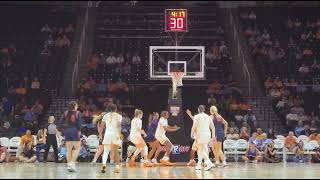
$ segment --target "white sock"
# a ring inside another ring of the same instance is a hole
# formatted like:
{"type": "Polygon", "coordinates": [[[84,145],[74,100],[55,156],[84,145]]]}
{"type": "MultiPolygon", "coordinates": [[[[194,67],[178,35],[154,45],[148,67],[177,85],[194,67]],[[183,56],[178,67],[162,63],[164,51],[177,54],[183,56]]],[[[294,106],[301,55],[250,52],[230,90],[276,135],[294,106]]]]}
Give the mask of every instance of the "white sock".
{"type": "Polygon", "coordinates": [[[223,163],[223,165],[226,165],[226,160],[224,160],[223,163]]]}
{"type": "Polygon", "coordinates": [[[216,164],[219,164],[220,162],[221,161],[216,161],[216,164]]]}
{"type": "Polygon", "coordinates": [[[147,155],[148,157],[148,148],[146,145],[143,150],[143,156],[144,160],[148,160],[147,155]]]}
{"type": "Polygon", "coordinates": [[[103,165],[106,165],[108,158],[110,150],[110,147],[105,145],[104,148],[104,152],[102,157],[103,163],[103,165]]]}

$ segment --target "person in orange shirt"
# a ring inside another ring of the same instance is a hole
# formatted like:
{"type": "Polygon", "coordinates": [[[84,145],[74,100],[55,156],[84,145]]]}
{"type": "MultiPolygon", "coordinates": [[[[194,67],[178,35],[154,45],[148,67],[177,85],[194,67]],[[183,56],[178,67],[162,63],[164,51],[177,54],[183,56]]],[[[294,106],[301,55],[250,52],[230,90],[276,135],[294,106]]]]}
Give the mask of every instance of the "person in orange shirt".
{"type": "Polygon", "coordinates": [[[303,55],[305,56],[309,56],[313,55],[313,52],[309,49],[307,48],[303,50],[303,55]]]}
{"type": "Polygon", "coordinates": [[[279,78],[278,76],[274,82],[274,85],[279,88],[281,88],[283,86],[282,83],[282,82],[279,78]]]}
{"type": "Polygon", "coordinates": [[[295,138],[294,133],[293,131],[289,131],[289,133],[287,137],[285,139],[284,143],[285,147],[289,150],[287,151],[293,152],[293,150],[294,150],[296,146],[298,141],[296,137],[295,138]]]}
{"type": "Polygon", "coordinates": [[[31,133],[31,130],[28,129],[26,132],[26,134],[21,137],[20,140],[20,146],[18,148],[16,155],[16,157],[19,157],[21,154],[23,150],[24,149],[25,149],[28,144],[31,143],[33,146],[34,144],[34,138],[31,133]]]}
{"type": "Polygon", "coordinates": [[[26,88],[23,87],[23,84],[20,84],[18,88],[15,89],[16,93],[16,94],[21,95],[26,95],[27,91],[26,88]]]}
{"type": "Polygon", "coordinates": [[[320,143],[320,134],[317,133],[317,131],[312,131],[310,136],[309,137],[310,142],[312,140],[318,141],[316,142],[320,143]]]}
{"type": "Polygon", "coordinates": [[[264,84],[267,90],[270,90],[268,89],[272,88],[273,84],[273,80],[269,77],[268,77],[264,84]]]}
{"type": "Polygon", "coordinates": [[[100,57],[96,54],[93,54],[90,58],[87,64],[88,65],[90,69],[95,70],[96,70],[98,65],[100,61],[100,57]]]}

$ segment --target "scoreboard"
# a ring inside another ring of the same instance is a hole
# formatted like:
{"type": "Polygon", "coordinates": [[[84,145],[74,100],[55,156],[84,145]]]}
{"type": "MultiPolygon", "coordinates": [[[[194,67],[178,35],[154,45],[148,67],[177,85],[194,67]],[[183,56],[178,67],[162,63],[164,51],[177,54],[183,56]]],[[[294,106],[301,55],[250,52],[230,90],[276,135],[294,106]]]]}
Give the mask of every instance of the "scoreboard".
{"type": "Polygon", "coordinates": [[[187,9],[166,9],[165,12],[165,31],[168,32],[186,32],[188,31],[187,22],[187,9]]]}

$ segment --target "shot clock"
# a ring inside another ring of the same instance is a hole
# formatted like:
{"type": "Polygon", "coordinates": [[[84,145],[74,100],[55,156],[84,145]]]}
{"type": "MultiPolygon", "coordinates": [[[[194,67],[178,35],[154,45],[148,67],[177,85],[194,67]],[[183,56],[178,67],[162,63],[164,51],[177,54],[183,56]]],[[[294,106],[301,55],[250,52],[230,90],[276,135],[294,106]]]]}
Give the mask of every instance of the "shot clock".
{"type": "Polygon", "coordinates": [[[166,9],[165,12],[165,31],[168,32],[186,32],[188,31],[187,22],[187,9],[166,9]]]}

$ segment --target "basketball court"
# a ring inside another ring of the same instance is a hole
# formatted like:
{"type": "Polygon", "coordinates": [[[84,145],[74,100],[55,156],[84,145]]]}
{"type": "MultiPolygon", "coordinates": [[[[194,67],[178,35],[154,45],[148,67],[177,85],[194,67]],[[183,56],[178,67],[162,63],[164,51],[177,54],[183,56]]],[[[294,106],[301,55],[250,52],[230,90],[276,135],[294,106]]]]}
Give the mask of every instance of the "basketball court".
{"type": "Polygon", "coordinates": [[[194,167],[181,166],[167,167],[142,168],[138,167],[134,168],[121,167],[121,173],[117,174],[111,173],[114,167],[108,166],[105,174],[100,173],[100,165],[93,166],[88,163],[78,163],[78,173],[69,173],[66,171],[65,164],[44,163],[28,164],[5,163],[0,165],[0,179],[14,179],[18,178],[25,179],[59,179],[63,178],[68,179],[72,178],[73,179],[91,179],[96,178],[103,179],[107,178],[124,179],[122,178],[131,179],[146,179],[144,178],[153,179],[198,179],[202,178],[209,179],[227,179],[250,178],[260,179],[267,178],[277,178],[281,179],[294,178],[312,178],[319,179],[320,165],[318,164],[293,164],[289,163],[269,164],[264,163],[258,164],[230,163],[228,167],[222,168],[214,168],[209,171],[195,171],[194,167]]]}

